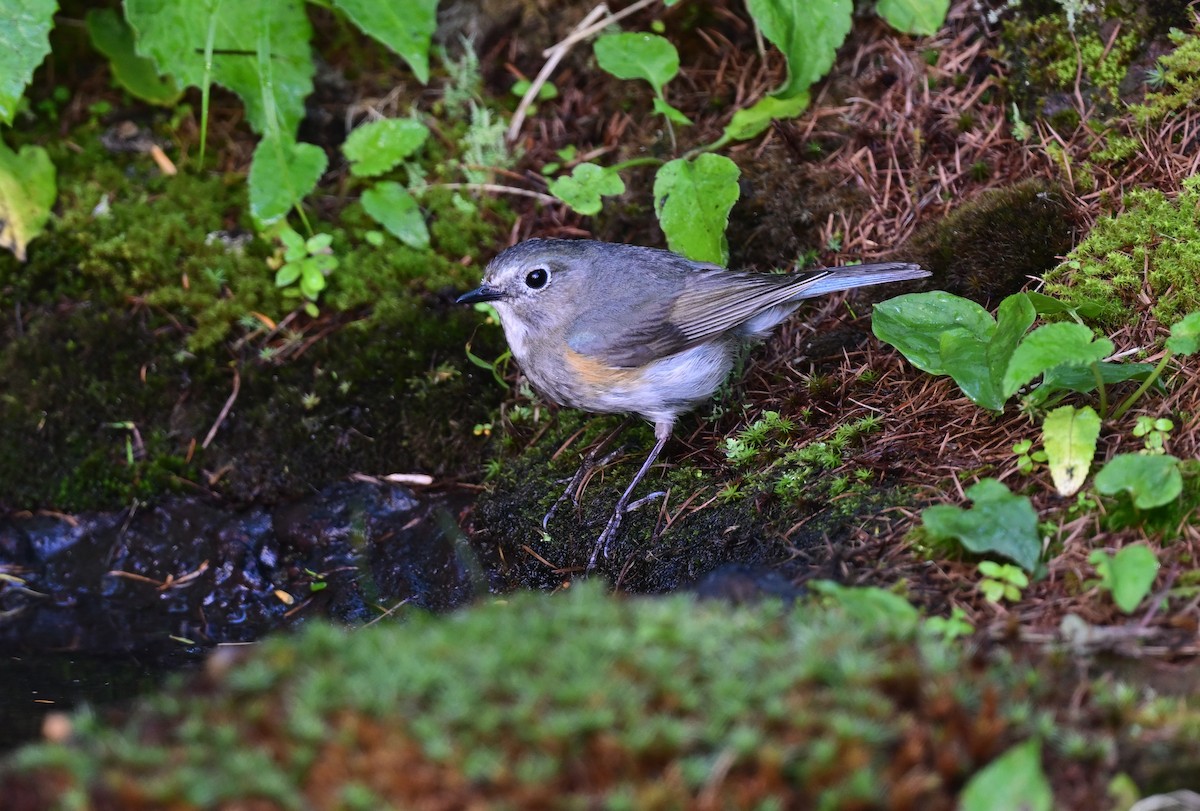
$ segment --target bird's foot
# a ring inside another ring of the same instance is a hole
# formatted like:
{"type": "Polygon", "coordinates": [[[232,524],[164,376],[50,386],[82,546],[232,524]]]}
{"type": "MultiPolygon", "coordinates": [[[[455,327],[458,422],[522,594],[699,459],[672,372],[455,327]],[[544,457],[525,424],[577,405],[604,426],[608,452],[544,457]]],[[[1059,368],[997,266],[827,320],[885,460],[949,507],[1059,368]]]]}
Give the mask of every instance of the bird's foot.
{"type": "Polygon", "coordinates": [[[601,551],[606,559],[609,555],[609,550],[612,542],[615,538],[624,515],[640,508],[644,505],[665,496],[665,491],[652,493],[630,504],[619,503],[597,541],[586,568],[589,572],[594,569],[601,551]]]}
{"type": "Polygon", "coordinates": [[[592,471],[606,466],[611,463],[625,451],[624,446],[599,459],[593,454],[589,454],[583,461],[559,497],[542,519],[542,529],[546,529],[564,501],[570,497],[573,505],[578,507],[580,491],[585,480],[592,471]]]}

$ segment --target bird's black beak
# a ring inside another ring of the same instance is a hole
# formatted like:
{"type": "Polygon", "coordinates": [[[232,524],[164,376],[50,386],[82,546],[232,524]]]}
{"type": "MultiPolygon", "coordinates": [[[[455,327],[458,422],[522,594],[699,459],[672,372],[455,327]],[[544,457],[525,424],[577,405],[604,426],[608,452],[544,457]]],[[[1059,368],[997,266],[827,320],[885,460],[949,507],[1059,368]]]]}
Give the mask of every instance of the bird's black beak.
{"type": "Polygon", "coordinates": [[[481,286],[462,295],[457,298],[456,303],[461,304],[470,304],[493,301],[504,297],[504,294],[499,290],[486,284],[482,284],[481,286]]]}

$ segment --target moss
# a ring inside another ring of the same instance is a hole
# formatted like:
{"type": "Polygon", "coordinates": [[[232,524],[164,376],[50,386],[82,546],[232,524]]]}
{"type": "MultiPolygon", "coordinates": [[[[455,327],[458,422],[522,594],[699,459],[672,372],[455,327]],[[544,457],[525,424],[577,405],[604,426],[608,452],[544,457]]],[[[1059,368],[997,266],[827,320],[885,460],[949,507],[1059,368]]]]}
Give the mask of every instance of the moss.
{"type": "Polygon", "coordinates": [[[1151,83],[1152,91],[1147,94],[1143,103],[1131,107],[1135,120],[1144,125],[1159,121],[1168,115],[1190,107],[1200,95],[1200,35],[1173,29],[1168,36],[1175,47],[1173,51],[1159,58],[1155,66],[1148,72],[1147,81],[1151,83]]]}
{"type": "Polygon", "coordinates": [[[1135,190],[1126,195],[1124,213],[1098,220],[1086,237],[1053,272],[1046,274],[1046,293],[1069,300],[1094,302],[1101,308],[1097,320],[1108,327],[1129,322],[1144,311],[1136,305],[1144,291],[1153,303],[1149,311],[1161,323],[1170,325],[1186,314],[1200,308],[1200,175],[1186,179],[1176,199],[1156,190],[1135,190]]]}
{"type": "Polygon", "coordinates": [[[1078,122],[1076,94],[1082,95],[1088,106],[1097,108],[1101,117],[1116,113],[1122,83],[1144,43],[1153,20],[1141,15],[1127,15],[1113,3],[1108,3],[1111,19],[1097,23],[1091,15],[1075,19],[1075,32],[1069,30],[1065,13],[1061,11],[1032,19],[1015,16],[1004,23],[1001,56],[1010,67],[1006,88],[1016,102],[1024,120],[1046,118],[1064,127],[1078,122]],[[1119,33],[1113,30],[1118,18],[1122,21],[1119,33]],[[1063,120],[1062,115],[1073,115],[1074,121],[1063,120]]]}
{"type": "Polygon", "coordinates": [[[431,802],[447,807],[538,807],[630,801],[634,808],[684,807],[709,791],[717,805],[756,807],[772,798],[791,807],[817,807],[817,797],[854,798],[854,807],[884,808],[900,789],[919,807],[950,807],[966,778],[1014,743],[1036,735],[1046,741],[1047,772],[1070,763],[1072,798],[1086,785],[1098,794],[1114,773],[1127,769],[1136,781],[1146,773],[1141,748],[1152,744],[1158,782],[1171,779],[1163,764],[1194,764],[1190,742],[1200,730],[1200,709],[1193,700],[1148,697],[1110,679],[1080,685],[1074,661],[1015,662],[1001,653],[984,657],[924,629],[903,598],[874,590],[823,588],[826,596],[788,611],[776,603],[741,608],[681,595],[659,600],[614,599],[587,583],[554,598],[523,593],[449,617],[410,614],[405,624],[379,624],[352,634],[318,623],[291,637],[269,640],[240,662],[141,702],[116,723],[77,714],[71,743],[29,746],[8,759],[0,776],[5,795],[18,809],[34,787],[59,798],[71,790],[94,799],[111,791],[125,803],[191,808],[268,801],[279,807],[331,807],[346,786],[366,787],[375,797],[399,807],[431,802]],[[1067,696],[1094,693],[1094,702],[1069,703],[1067,696]]]}
{"type": "Polygon", "coordinates": [[[1012,186],[982,193],[958,207],[947,217],[922,227],[896,255],[896,259],[916,262],[933,271],[934,286],[981,302],[995,302],[1024,286],[1030,277],[1038,277],[1056,266],[1058,258],[1072,248],[1074,225],[1067,214],[1071,209],[1058,186],[1030,179],[1012,186]]]}

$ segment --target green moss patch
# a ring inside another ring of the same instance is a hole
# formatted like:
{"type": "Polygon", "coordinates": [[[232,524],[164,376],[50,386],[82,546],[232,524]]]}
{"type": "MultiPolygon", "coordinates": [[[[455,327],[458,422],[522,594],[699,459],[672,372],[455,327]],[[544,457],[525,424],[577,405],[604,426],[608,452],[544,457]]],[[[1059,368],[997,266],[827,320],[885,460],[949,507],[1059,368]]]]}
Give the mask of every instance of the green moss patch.
{"type": "Polygon", "coordinates": [[[1143,312],[1139,298],[1144,292],[1152,303],[1149,312],[1161,323],[1169,325],[1200,306],[1200,175],[1186,179],[1177,198],[1152,189],[1131,191],[1125,199],[1125,212],[1098,220],[1086,237],[1053,272],[1046,274],[1046,293],[1066,300],[1095,302],[1100,308],[1099,320],[1106,325],[1125,324],[1143,312]]]}
{"type": "Polygon", "coordinates": [[[79,714],[71,744],[26,747],[6,762],[0,783],[15,809],[36,790],[49,803],[74,795],[96,806],[118,796],[126,807],[202,808],[254,802],[265,808],[492,807],[679,808],[710,798],[715,807],[885,808],[902,792],[919,808],[948,808],[968,777],[1016,741],[1044,737],[1050,774],[1066,796],[1098,798],[1104,784],[1144,746],[1155,747],[1159,766],[1179,757],[1200,730],[1198,708],[1181,700],[1140,698],[1100,682],[1068,713],[1064,699],[1075,680],[1050,662],[1038,670],[1003,656],[975,656],[923,629],[911,609],[872,590],[835,591],[830,605],[735,607],[688,598],[620,600],[588,584],[554,598],[525,593],[444,618],[413,614],[405,624],[346,631],[318,624],[291,638],[270,640],[240,663],[141,702],[116,723],[79,714]],[[1068,755],[1073,763],[1069,776],[1052,767],[1068,755]]]}

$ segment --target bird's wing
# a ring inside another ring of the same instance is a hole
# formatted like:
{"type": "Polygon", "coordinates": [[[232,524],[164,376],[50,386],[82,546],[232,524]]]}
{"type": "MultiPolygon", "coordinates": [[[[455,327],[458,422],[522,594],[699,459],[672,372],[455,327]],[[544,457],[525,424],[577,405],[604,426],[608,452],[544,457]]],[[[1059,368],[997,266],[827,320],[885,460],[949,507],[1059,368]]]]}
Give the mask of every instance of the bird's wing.
{"type": "Polygon", "coordinates": [[[648,290],[635,298],[621,296],[616,300],[594,303],[574,324],[567,338],[570,349],[615,367],[637,367],[735,330],[768,309],[806,298],[867,285],[918,278],[929,274],[917,266],[897,262],[822,270],[803,274],[777,275],[733,272],[712,268],[692,270],[678,287],[681,292],[673,299],[648,290]]]}

